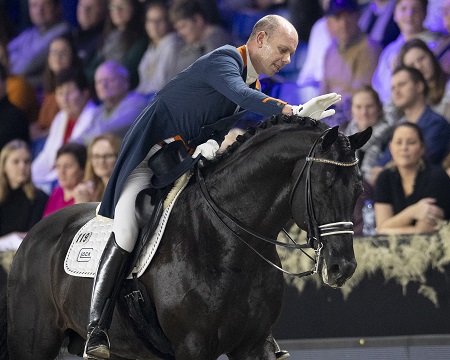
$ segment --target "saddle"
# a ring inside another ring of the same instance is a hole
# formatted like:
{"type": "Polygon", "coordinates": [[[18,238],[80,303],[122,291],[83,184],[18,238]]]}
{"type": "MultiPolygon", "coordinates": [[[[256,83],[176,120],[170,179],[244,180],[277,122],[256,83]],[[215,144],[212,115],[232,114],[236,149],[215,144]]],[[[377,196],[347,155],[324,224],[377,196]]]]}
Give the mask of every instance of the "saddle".
{"type": "MultiPolygon", "coordinates": [[[[158,226],[165,207],[164,204],[166,200],[170,201],[171,184],[195,165],[199,159],[192,159],[181,141],[174,141],[164,147],[151,157],[148,164],[154,173],[151,180],[152,188],[142,190],[137,196],[135,206],[136,216],[140,230],[140,235],[133,251],[128,270],[133,271],[134,266],[147,242],[151,239],[158,226]]],[[[133,280],[126,280],[122,289],[122,297],[119,302],[127,311],[132,320],[133,326],[136,333],[150,351],[162,359],[175,360],[172,344],[165,335],[159,323],[154,306],[151,302],[144,285],[138,281],[137,273],[132,273],[133,280]]]]}

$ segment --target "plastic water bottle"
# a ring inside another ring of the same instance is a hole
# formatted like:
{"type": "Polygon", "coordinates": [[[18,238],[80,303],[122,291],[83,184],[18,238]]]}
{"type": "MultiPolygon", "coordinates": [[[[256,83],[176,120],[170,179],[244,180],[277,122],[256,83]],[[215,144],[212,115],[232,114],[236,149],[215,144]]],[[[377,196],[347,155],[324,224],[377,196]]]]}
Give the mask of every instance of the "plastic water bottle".
{"type": "Polygon", "coordinates": [[[371,200],[365,200],[363,210],[362,208],[363,226],[363,236],[371,236],[376,234],[375,215],[373,203],[371,200]]]}

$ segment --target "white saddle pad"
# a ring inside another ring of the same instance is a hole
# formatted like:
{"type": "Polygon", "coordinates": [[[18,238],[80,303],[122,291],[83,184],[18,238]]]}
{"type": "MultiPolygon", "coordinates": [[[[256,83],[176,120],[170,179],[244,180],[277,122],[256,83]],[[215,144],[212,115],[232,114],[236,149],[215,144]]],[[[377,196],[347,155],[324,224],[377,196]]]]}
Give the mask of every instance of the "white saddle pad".
{"type": "MultiPolygon", "coordinates": [[[[88,277],[93,278],[96,273],[99,261],[111,233],[112,232],[113,220],[99,216],[96,216],[85,224],[77,233],[72,241],[64,262],[64,269],[67,274],[79,277],[88,277]]],[[[171,211],[178,197],[187,184],[191,175],[186,173],[175,183],[174,187],[169,194],[164,204],[164,210],[157,228],[152,238],[148,241],[131,273],[137,273],[138,277],[142,275],[151,261],[157,249],[164,232],[171,211]]],[[[130,274],[127,278],[132,278],[130,274]]]]}

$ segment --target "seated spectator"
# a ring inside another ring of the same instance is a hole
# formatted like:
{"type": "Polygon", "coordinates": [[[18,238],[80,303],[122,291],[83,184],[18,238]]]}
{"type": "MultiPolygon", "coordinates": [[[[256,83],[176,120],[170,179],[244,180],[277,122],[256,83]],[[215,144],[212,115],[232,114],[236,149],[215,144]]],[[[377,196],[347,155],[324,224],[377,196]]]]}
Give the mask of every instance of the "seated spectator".
{"type": "Polygon", "coordinates": [[[180,2],[176,2],[170,7],[169,16],[171,21],[178,34],[182,37],[186,44],[178,50],[175,72],[179,73],[203,55],[221,46],[228,44],[232,44],[232,39],[230,34],[222,27],[216,24],[212,24],[207,21],[208,17],[204,10],[197,0],[187,0],[180,2]]]}
{"type": "Polygon", "coordinates": [[[441,17],[443,21],[443,24],[446,30],[446,34],[440,37],[437,42],[436,48],[433,50],[441,65],[446,74],[450,76],[450,0],[442,0],[441,11],[441,17]]]}
{"type": "Polygon", "coordinates": [[[90,63],[86,65],[86,71],[89,81],[93,82],[96,70],[99,65],[106,61],[115,61],[121,63],[128,70],[130,81],[130,88],[134,89],[139,84],[139,78],[137,70],[142,57],[147,47],[147,36],[145,35],[144,16],[140,0],[109,0],[109,11],[105,26],[105,36],[99,50],[96,55],[90,63]]]}
{"type": "Polygon", "coordinates": [[[76,143],[66,143],[58,149],[56,156],[55,166],[57,174],[58,184],[53,190],[46,205],[43,216],[45,217],[58,210],[75,203],[74,192],[77,185],[82,181],[84,174],[84,170],[86,163],[87,153],[86,148],[84,145],[76,143]]]}
{"type": "Polygon", "coordinates": [[[28,121],[26,114],[12,104],[8,99],[6,86],[7,76],[6,68],[0,63],[0,149],[8,142],[14,139],[21,139],[29,143],[29,134],[28,121]]]}
{"type": "Polygon", "coordinates": [[[44,209],[49,197],[42,191],[36,188],[31,180],[31,154],[27,143],[21,140],[13,140],[5,145],[0,152],[0,251],[13,250],[17,249],[27,232],[42,218],[44,209]]]}
{"type": "Polygon", "coordinates": [[[96,53],[99,49],[102,42],[103,34],[103,30],[108,12],[108,0],[78,0],[76,11],[76,16],[78,25],[72,32],[78,56],[81,60],[83,64],[87,64],[94,58],[96,53]]]}
{"type": "Polygon", "coordinates": [[[343,132],[348,136],[372,126],[373,132],[371,137],[367,143],[361,148],[356,151],[356,155],[359,160],[359,164],[363,178],[363,192],[357,201],[353,215],[354,231],[356,236],[362,236],[363,223],[362,212],[365,200],[373,200],[373,187],[364,179],[370,175],[371,165],[366,173],[363,164],[367,163],[365,154],[370,147],[376,144],[389,126],[385,120],[382,105],[377,93],[373,89],[370,85],[365,85],[356,91],[352,97],[352,103],[351,107],[352,119],[343,132]]]}
{"type": "Polygon", "coordinates": [[[369,85],[365,85],[357,90],[352,97],[352,103],[351,107],[352,119],[343,132],[344,134],[348,136],[364,130],[368,127],[371,126],[373,130],[371,137],[363,147],[357,150],[356,155],[360,160],[359,164],[364,177],[366,176],[363,166],[366,151],[378,141],[378,140],[385,132],[389,128],[389,124],[385,121],[383,111],[382,104],[375,90],[369,85]]]}
{"type": "Polygon", "coordinates": [[[146,7],[145,29],[149,38],[149,46],[141,60],[138,67],[139,75],[139,84],[135,91],[144,95],[157,93],[167,82],[177,74],[175,70],[178,47],[181,46],[181,41],[173,30],[168,15],[169,8],[165,0],[156,0],[148,3],[146,7]]]}
{"type": "Polygon", "coordinates": [[[113,61],[107,61],[98,67],[95,76],[95,87],[98,99],[102,102],[97,109],[91,129],[85,136],[84,143],[89,143],[93,137],[101,134],[112,133],[121,138],[123,138],[131,125],[147,104],[147,101],[143,95],[129,91],[129,85],[128,72],[126,68],[118,63],[113,61]]]}
{"type": "Polygon", "coordinates": [[[54,167],[57,151],[62,145],[70,141],[81,141],[87,134],[92,125],[96,109],[96,105],[90,99],[90,95],[87,82],[82,72],[71,69],[67,69],[58,73],[55,79],[55,88],[56,100],[61,110],[57,114],[50,127],[49,133],[43,149],[32,163],[32,173],[34,182],[40,187],[46,190],[50,189],[56,179],[56,174],[54,167]]]}
{"type": "Polygon", "coordinates": [[[379,44],[384,48],[390,43],[397,39],[398,35],[400,34],[400,30],[394,20],[394,12],[396,0],[372,0],[363,11],[359,21],[359,25],[362,31],[368,35],[373,40],[379,44]]]}
{"type": "Polygon", "coordinates": [[[421,71],[424,76],[429,88],[429,92],[427,98],[427,102],[435,112],[445,117],[450,123],[450,83],[448,77],[442,69],[438,60],[434,54],[422,40],[418,39],[412,39],[404,44],[401,49],[399,56],[399,61],[401,65],[413,67],[421,71]]]}
{"type": "Polygon", "coordinates": [[[6,82],[6,92],[11,103],[21,110],[26,113],[28,121],[31,124],[37,120],[40,104],[37,97],[35,88],[21,75],[11,75],[9,69],[9,58],[6,44],[0,42],[0,64],[6,68],[8,74],[6,82]]]}
{"type": "Polygon", "coordinates": [[[72,38],[68,35],[62,35],[64,36],[57,37],[50,43],[46,66],[44,70],[43,79],[43,85],[44,95],[43,100],[36,125],[36,129],[34,138],[43,137],[47,136],[50,127],[53,120],[60,109],[59,108],[56,100],[55,89],[55,79],[57,74],[66,69],[73,69],[81,71],[81,62],[77,55],[77,53],[72,38]]]}
{"type": "Polygon", "coordinates": [[[431,165],[423,159],[426,146],[422,131],[418,125],[409,122],[396,125],[389,146],[393,159],[393,166],[385,170],[380,174],[375,187],[375,207],[377,231],[380,234],[394,234],[427,233],[435,231],[437,223],[441,219],[450,220],[450,178],[441,167],[431,165]]]}
{"type": "Polygon", "coordinates": [[[368,37],[359,29],[358,22],[360,14],[359,6],[356,0],[331,0],[329,7],[325,14],[330,20],[330,26],[334,35],[332,43],[326,52],[324,63],[324,76],[321,88],[322,93],[336,92],[342,95],[342,100],[336,108],[336,115],[326,121],[331,127],[331,123],[339,125],[348,122],[350,118],[351,98],[355,89],[370,84],[373,73],[376,67],[381,50],[380,46],[368,37]]]}
{"type": "Polygon", "coordinates": [[[413,38],[419,38],[426,42],[432,49],[439,35],[431,32],[423,27],[423,23],[427,14],[427,6],[428,0],[396,0],[396,5],[394,11],[394,19],[400,30],[400,34],[396,40],[388,45],[383,51],[380,56],[377,67],[372,78],[372,86],[378,93],[382,102],[385,106],[389,105],[391,98],[391,92],[390,83],[392,72],[398,65],[398,55],[403,44],[407,41],[413,38]]]}
{"type": "MultiPolygon", "coordinates": [[[[392,76],[392,98],[395,106],[401,110],[404,114],[398,123],[410,122],[418,125],[423,131],[426,148],[424,158],[431,163],[437,165],[441,163],[448,152],[450,139],[450,125],[445,118],[433,111],[426,102],[428,91],[428,86],[424,77],[420,71],[414,68],[404,67],[401,66],[396,69],[392,76]]],[[[388,147],[376,164],[372,169],[371,179],[371,183],[375,183],[377,176],[382,169],[392,158],[391,154],[388,147]]],[[[386,133],[383,138],[390,138],[386,133]]],[[[377,147],[381,149],[383,145],[377,147]]]]}
{"type": "Polygon", "coordinates": [[[121,145],[122,139],[110,134],[96,136],[89,145],[88,150],[84,179],[82,183],[78,184],[74,191],[75,203],[93,202],[97,202],[101,201],[103,194],[113,170],[121,145]]]}
{"type": "Polygon", "coordinates": [[[59,0],[28,0],[29,10],[29,14],[33,27],[25,30],[21,33],[8,44],[8,49],[10,60],[10,70],[12,74],[17,74],[25,76],[30,83],[37,88],[40,87],[43,72],[45,65],[50,42],[56,37],[69,32],[69,27],[65,22],[61,21],[61,6],[59,0]]]}
{"type": "MultiPolygon", "coordinates": [[[[320,89],[323,79],[325,54],[332,42],[333,35],[331,32],[332,30],[330,26],[330,17],[324,16],[318,20],[312,27],[308,45],[306,57],[298,76],[297,83],[302,88],[310,87],[311,94],[308,94],[312,97],[320,95],[320,89]]],[[[329,0],[324,0],[320,2],[324,11],[328,10],[329,0]]]]}

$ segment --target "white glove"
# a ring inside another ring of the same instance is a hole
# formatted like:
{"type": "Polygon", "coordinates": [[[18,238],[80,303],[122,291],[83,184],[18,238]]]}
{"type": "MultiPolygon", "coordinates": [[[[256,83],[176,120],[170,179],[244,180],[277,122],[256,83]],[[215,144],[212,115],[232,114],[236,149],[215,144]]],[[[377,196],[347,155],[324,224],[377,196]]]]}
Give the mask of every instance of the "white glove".
{"type": "Polygon", "coordinates": [[[326,110],[327,108],[341,100],[341,95],[334,93],[330,93],[316,97],[315,97],[307,102],[303,105],[296,106],[292,106],[293,115],[308,117],[312,118],[316,120],[320,120],[324,118],[335,114],[335,109],[326,110]]]}
{"type": "Polygon", "coordinates": [[[214,158],[216,154],[219,149],[219,145],[218,144],[215,140],[211,139],[206,142],[198,146],[197,146],[192,156],[192,158],[196,158],[197,156],[201,154],[202,156],[208,160],[210,160],[214,158]]]}

